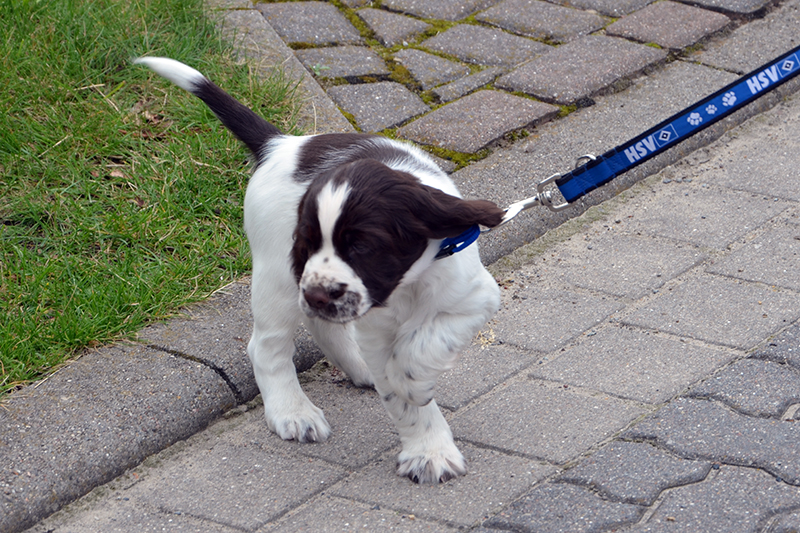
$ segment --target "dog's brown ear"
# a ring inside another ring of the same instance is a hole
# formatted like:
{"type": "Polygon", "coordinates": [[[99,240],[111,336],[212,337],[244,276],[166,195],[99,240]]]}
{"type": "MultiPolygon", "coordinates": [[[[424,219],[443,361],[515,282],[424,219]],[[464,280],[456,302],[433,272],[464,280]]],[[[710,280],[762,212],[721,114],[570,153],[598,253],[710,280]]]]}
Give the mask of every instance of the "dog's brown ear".
{"type": "Polygon", "coordinates": [[[505,212],[494,203],[486,200],[466,200],[450,195],[439,190],[425,185],[420,185],[415,193],[414,214],[427,230],[429,238],[438,239],[458,236],[476,224],[488,227],[494,227],[500,224],[505,212]]]}

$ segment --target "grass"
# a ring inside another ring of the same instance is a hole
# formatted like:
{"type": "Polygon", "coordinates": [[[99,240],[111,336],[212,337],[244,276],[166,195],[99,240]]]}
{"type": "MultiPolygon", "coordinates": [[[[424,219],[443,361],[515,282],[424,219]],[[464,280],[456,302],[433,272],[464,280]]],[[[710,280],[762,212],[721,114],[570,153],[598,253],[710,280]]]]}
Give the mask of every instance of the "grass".
{"type": "Polygon", "coordinates": [[[204,16],[202,0],[0,0],[0,205],[0,394],[39,378],[85,348],[128,337],[148,323],[165,318],[187,303],[203,298],[249,271],[250,261],[242,226],[242,202],[248,176],[247,153],[200,101],[129,61],[143,54],[169,56],[194,66],[285,131],[292,131],[294,85],[277,76],[260,82],[245,64],[238,64],[229,45],[218,36],[213,22],[204,16]]]}

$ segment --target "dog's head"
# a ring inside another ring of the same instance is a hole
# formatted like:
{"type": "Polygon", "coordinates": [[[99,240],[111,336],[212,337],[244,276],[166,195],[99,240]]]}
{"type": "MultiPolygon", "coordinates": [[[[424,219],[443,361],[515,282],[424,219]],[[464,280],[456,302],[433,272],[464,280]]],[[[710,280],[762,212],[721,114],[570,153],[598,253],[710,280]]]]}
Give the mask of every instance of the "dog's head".
{"type": "Polygon", "coordinates": [[[293,269],[300,288],[300,304],[306,315],[340,323],[356,319],[375,306],[382,306],[402,280],[409,268],[423,255],[431,240],[458,236],[476,223],[492,228],[500,223],[504,213],[492,202],[481,200],[464,200],[422,184],[412,175],[394,170],[375,160],[365,159],[346,164],[312,182],[301,202],[292,253],[293,269]]]}

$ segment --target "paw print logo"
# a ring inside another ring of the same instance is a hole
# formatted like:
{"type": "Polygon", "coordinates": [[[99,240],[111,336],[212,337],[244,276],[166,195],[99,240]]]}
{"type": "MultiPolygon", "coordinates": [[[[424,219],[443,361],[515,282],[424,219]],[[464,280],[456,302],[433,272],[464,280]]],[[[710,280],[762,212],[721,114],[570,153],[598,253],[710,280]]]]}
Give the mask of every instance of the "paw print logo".
{"type": "Polygon", "coordinates": [[[734,105],[737,99],[735,93],[733,92],[729,92],[724,94],[722,99],[723,105],[727,107],[730,106],[734,105]]]}
{"type": "Polygon", "coordinates": [[[707,114],[712,115],[713,115],[717,112],[718,108],[715,105],[711,104],[707,106],[705,110],[707,114]]]}
{"type": "Polygon", "coordinates": [[[699,113],[694,112],[690,114],[687,120],[691,125],[696,126],[702,122],[702,118],[699,113]]]}

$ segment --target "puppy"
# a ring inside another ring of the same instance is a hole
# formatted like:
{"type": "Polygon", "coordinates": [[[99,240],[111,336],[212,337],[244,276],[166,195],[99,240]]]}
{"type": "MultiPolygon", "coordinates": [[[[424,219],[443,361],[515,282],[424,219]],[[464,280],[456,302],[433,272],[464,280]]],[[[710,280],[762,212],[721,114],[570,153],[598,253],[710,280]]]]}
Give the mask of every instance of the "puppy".
{"type": "Polygon", "coordinates": [[[454,365],[460,353],[499,307],[499,287],[482,265],[476,244],[452,255],[442,252],[443,240],[477,230],[476,225],[493,227],[501,223],[505,211],[485,200],[463,200],[451,180],[418,148],[377,136],[362,134],[329,134],[297,137],[284,134],[193,69],[172,59],[149,57],[136,60],[201,99],[252,152],[255,166],[245,197],[244,222],[252,254],[252,310],[255,324],[247,350],[262,397],[268,426],[282,438],[302,442],[326,441],[331,431],[323,414],[301,390],[292,360],[294,350],[293,335],[302,320],[327,358],[360,386],[374,386],[399,433],[402,444],[396,472],[418,483],[438,483],[466,473],[465,460],[453,442],[452,434],[433,397],[437,378],[454,365]]]}

